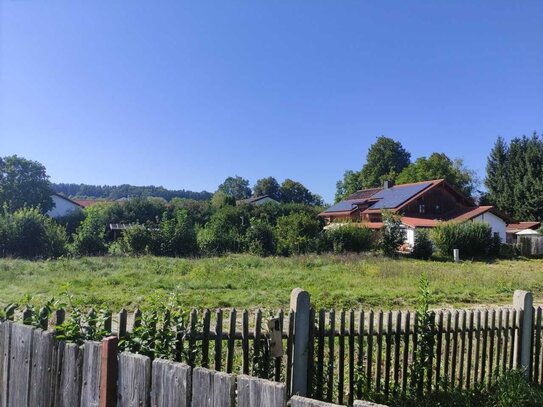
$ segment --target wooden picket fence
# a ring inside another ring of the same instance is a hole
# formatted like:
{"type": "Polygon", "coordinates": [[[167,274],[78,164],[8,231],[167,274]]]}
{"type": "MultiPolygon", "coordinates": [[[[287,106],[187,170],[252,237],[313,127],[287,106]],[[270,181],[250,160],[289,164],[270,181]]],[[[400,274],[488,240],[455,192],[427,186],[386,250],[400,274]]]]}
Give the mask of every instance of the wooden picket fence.
{"type": "MultiPolygon", "coordinates": [[[[198,407],[286,407],[288,398],[285,384],[243,375],[238,376],[199,367],[194,369],[185,364],[123,352],[119,354],[113,351],[118,338],[110,337],[101,342],[86,342],[81,346],[56,340],[52,333],[31,327],[7,321],[0,323],[0,407],[56,406],[105,407],[149,407],[183,407],[187,406],[198,407]]],[[[338,406],[296,396],[289,401],[290,407],[311,407],[338,406]]],[[[357,407],[372,406],[372,403],[357,402],[357,407]]]]}
{"type": "MultiPolygon", "coordinates": [[[[533,306],[528,300],[532,295],[526,292],[520,302],[514,303],[512,307],[432,311],[433,329],[433,344],[429,367],[425,369],[422,381],[413,382],[412,369],[418,347],[419,320],[413,311],[315,310],[308,305],[307,309],[274,312],[225,310],[193,310],[189,313],[187,333],[179,346],[196,350],[183,360],[181,351],[174,359],[185,362],[191,367],[202,367],[224,372],[257,376],[286,384],[287,395],[299,394],[332,403],[352,405],[356,399],[363,399],[376,392],[387,396],[402,393],[415,388],[424,393],[446,386],[469,389],[479,386],[491,386],[499,375],[511,369],[522,368],[533,382],[543,384],[542,308],[533,306]],[[300,315],[307,313],[307,325],[300,325],[301,332],[307,331],[309,340],[306,345],[295,344],[295,315],[300,315]],[[269,339],[272,334],[267,323],[272,316],[281,343],[270,346],[269,339]],[[293,388],[293,378],[299,375],[301,370],[307,383],[303,390],[293,388]],[[295,364],[296,346],[307,351],[305,361],[295,364]]],[[[142,313],[138,309],[130,315],[124,310],[115,316],[107,315],[103,322],[107,332],[113,332],[120,338],[126,337],[138,326],[142,313]]],[[[49,319],[43,311],[40,323],[44,329],[60,324],[66,318],[64,310],[57,310],[49,319]]],[[[26,311],[21,313],[8,313],[11,319],[28,319],[32,316],[26,311]]]]}

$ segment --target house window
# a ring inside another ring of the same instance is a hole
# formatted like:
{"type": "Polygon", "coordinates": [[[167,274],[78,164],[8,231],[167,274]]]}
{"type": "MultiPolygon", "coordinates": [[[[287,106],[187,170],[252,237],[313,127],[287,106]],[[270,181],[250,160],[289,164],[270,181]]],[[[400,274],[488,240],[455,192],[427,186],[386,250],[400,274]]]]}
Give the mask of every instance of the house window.
{"type": "Polygon", "coordinates": [[[424,214],[425,212],[425,205],[423,204],[419,204],[419,212],[420,214],[424,214]]]}

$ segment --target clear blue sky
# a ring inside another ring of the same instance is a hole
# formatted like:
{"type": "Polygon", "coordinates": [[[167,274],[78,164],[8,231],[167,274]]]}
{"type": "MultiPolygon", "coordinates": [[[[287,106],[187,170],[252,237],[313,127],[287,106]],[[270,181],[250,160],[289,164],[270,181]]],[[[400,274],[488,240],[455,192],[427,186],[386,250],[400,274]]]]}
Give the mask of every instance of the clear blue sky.
{"type": "Polygon", "coordinates": [[[331,202],[337,182],[345,170],[361,168],[369,145],[381,134],[400,140],[415,158],[437,151],[461,158],[483,177],[487,154],[497,136],[512,137],[543,130],[543,0],[504,1],[347,1],[248,1],[30,0],[0,0],[0,156],[16,154],[42,162],[55,182],[110,184],[162,185],[169,188],[213,191],[226,176],[238,174],[252,181],[272,174],[280,181],[290,176],[331,202]]]}

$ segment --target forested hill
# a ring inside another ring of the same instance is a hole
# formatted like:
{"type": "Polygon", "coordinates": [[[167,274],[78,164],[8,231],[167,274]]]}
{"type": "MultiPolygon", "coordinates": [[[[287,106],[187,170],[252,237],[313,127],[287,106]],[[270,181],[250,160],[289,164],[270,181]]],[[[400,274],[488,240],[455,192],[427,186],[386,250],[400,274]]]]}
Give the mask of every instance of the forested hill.
{"type": "Polygon", "coordinates": [[[160,197],[169,201],[173,198],[185,198],[199,200],[206,200],[212,198],[212,193],[205,191],[197,192],[185,190],[168,190],[161,186],[135,186],[126,184],[117,186],[80,184],[68,183],[53,183],[51,188],[56,192],[72,198],[103,199],[109,199],[114,200],[124,197],[145,196],[160,197]]]}

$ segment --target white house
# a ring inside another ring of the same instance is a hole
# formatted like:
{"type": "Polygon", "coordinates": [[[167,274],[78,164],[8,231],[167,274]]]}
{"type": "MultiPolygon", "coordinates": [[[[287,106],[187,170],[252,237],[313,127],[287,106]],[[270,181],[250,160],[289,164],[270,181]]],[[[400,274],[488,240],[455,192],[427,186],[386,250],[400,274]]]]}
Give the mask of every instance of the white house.
{"type": "Polygon", "coordinates": [[[72,200],[62,195],[56,193],[52,195],[52,199],[54,204],[53,208],[47,212],[47,216],[48,215],[53,218],[59,218],[67,215],[75,211],[83,209],[83,206],[72,200]]]}

